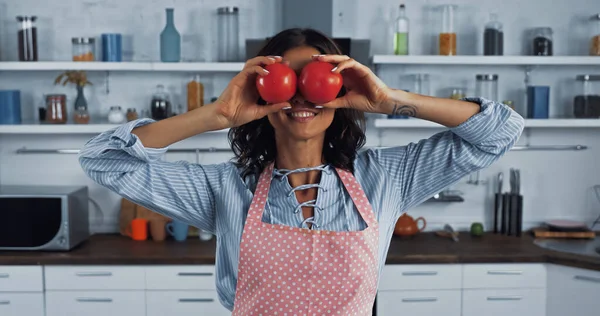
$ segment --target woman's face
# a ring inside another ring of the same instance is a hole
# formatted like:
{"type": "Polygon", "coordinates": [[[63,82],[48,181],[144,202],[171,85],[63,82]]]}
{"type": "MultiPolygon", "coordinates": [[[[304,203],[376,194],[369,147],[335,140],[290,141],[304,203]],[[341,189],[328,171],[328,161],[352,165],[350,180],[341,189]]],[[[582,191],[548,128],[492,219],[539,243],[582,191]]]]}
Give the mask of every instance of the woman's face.
{"type": "MultiPolygon", "coordinates": [[[[335,113],[335,109],[321,108],[322,109],[315,108],[316,105],[305,100],[298,89],[296,94],[290,101],[291,105],[291,109],[277,112],[268,115],[268,120],[274,128],[278,137],[283,137],[290,138],[294,140],[306,140],[318,137],[324,137],[326,129],[331,125],[335,113]]],[[[283,60],[289,62],[291,68],[295,69],[299,77],[302,68],[305,64],[311,61],[311,56],[321,53],[313,47],[303,46],[287,50],[283,56],[283,60]]]]}

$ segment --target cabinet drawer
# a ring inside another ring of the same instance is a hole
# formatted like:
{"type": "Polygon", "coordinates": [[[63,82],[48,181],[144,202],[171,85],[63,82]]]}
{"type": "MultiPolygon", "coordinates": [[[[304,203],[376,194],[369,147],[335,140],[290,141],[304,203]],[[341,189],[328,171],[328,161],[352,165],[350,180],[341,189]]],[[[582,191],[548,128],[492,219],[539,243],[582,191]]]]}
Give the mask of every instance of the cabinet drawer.
{"type": "Polygon", "coordinates": [[[134,290],[139,289],[141,290],[145,288],[145,277],[144,267],[134,266],[50,266],[45,268],[45,272],[46,288],[50,290],[134,290]]]}
{"type": "Polygon", "coordinates": [[[461,289],[461,269],[460,265],[443,264],[445,265],[385,265],[380,279],[379,290],[383,291],[388,290],[408,290],[457,289],[461,289]]]}
{"type": "Polygon", "coordinates": [[[394,291],[380,292],[377,296],[377,316],[395,316],[400,315],[423,316],[436,316],[440,315],[449,316],[461,316],[461,290],[443,290],[441,291],[394,291]]]}
{"type": "Polygon", "coordinates": [[[545,290],[541,289],[498,289],[496,290],[463,290],[463,316],[478,316],[482,315],[491,316],[522,315],[533,316],[546,316],[545,290]]]}
{"type": "Polygon", "coordinates": [[[189,316],[205,315],[218,316],[231,315],[231,312],[220,304],[216,291],[209,290],[203,291],[146,291],[147,309],[147,316],[162,316],[166,315],[189,316]]]}
{"type": "Polygon", "coordinates": [[[0,293],[0,315],[5,316],[40,316],[44,315],[44,298],[43,293],[0,293]]]}
{"type": "Polygon", "coordinates": [[[46,293],[46,316],[145,316],[146,311],[144,291],[50,291],[46,293]]]}
{"type": "Polygon", "coordinates": [[[463,266],[463,288],[545,288],[546,284],[546,267],[542,264],[468,264],[463,266]]]}
{"type": "Polygon", "coordinates": [[[42,266],[0,266],[0,292],[43,292],[43,281],[42,266]]]}
{"type": "Polygon", "coordinates": [[[146,267],[146,288],[154,290],[216,290],[215,279],[215,267],[211,265],[202,266],[204,265],[184,265],[180,266],[166,266],[146,267]]]}

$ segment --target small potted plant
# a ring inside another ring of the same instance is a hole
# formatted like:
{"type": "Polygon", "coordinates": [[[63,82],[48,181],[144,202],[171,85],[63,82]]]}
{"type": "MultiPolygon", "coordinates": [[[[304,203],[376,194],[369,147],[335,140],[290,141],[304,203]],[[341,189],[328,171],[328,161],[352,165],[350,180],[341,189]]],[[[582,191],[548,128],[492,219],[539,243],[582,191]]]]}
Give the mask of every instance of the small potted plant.
{"type": "Polygon", "coordinates": [[[74,105],[75,110],[74,115],[74,122],[77,124],[85,124],[89,123],[90,117],[89,115],[87,101],[84,95],[83,88],[88,85],[92,85],[92,83],[87,80],[87,76],[85,71],[66,71],[58,76],[55,80],[55,85],[62,83],[63,87],[70,83],[74,84],[77,90],[77,94],[74,105]]]}

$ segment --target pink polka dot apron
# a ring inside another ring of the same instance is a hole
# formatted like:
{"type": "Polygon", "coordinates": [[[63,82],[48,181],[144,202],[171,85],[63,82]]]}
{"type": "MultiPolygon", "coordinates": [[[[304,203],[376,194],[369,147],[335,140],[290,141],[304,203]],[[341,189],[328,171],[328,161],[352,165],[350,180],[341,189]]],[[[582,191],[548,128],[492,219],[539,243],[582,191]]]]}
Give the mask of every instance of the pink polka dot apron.
{"type": "Polygon", "coordinates": [[[365,230],[344,232],[316,230],[265,223],[261,220],[265,207],[274,166],[270,164],[261,175],[248,214],[242,235],[236,292],[233,315],[371,315],[376,292],[378,271],[378,226],[375,216],[362,188],[351,173],[337,168],[337,173],[367,226],[365,230]]]}

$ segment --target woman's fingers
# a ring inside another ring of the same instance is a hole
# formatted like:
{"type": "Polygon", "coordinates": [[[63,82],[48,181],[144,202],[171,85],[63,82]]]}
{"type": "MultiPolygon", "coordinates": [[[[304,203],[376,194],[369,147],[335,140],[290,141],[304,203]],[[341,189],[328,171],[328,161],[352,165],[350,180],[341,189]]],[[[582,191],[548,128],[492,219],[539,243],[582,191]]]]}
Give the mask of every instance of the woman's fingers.
{"type": "Polygon", "coordinates": [[[315,55],[311,57],[314,59],[312,60],[317,60],[325,62],[334,63],[340,63],[344,61],[352,59],[348,56],[344,55],[315,55]]]}
{"type": "Polygon", "coordinates": [[[288,102],[283,102],[281,103],[274,104],[262,105],[258,106],[258,118],[261,118],[269,114],[277,112],[285,108],[290,107],[292,105],[288,102]]]}
{"type": "Polygon", "coordinates": [[[250,66],[245,68],[242,72],[249,76],[257,74],[263,76],[269,74],[269,73],[266,69],[261,66],[256,65],[254,66],[250,66]]]}
{"type": "Polygon", "coordinates": [[[371,71],[365,66],[359,63],[355,60],[354,59],[350,59],[339,63],[337,66],[332,69],[332,72],[337,73],[341,73],[343,70],[348,69],[354,69],[360,77],[369,75],[371,71]]]}
{"type": "Polygon", "coordinates": [[[282,57],[278,56],[259,56],[254,58],[253,58],[246,61],[245,68],[258,65],[267,65],[282,61],[282,57]]]}

